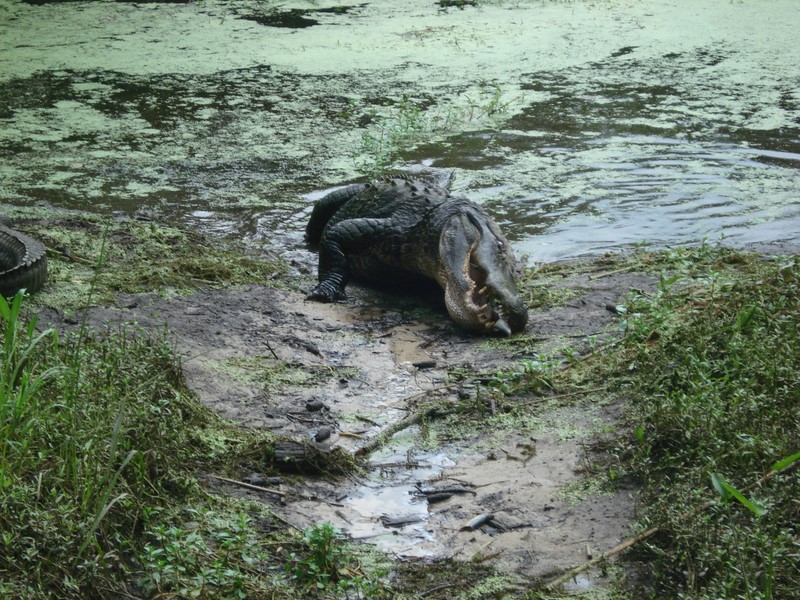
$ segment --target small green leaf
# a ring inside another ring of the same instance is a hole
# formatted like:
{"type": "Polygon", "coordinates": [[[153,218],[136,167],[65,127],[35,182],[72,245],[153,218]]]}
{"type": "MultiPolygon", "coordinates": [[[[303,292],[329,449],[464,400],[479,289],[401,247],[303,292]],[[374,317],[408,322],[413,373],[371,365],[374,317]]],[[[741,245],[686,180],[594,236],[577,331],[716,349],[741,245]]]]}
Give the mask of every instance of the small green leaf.
{"type": "Polygon", "coordinates": [[[725,486],[724,481],[720,475],[712,472],[711,477],[712,485],[717,491],[720,495],[723,501],[728,501],[731,495],[725,486]]]}
{"type": "Polygon", "coordinates": [[[739,332],[744,333],[751,329],[752,322],[756,312],[756,306],[750,306],[741,310],[736,316],[736,326],[739,332]]]}
{"type": "Polygon", "coordinates": [[[779,471],[783,469],[797,461],[800,460],[800,452],[798,452],[781,460],[777,462],[771,467],[770,471],[779,471]]]}
{"type": "Polygon", "coordinates": [[[764,506],[756,502],[746,498],[740,491],[730,484],[726,482],[722,476],[718,474],[711,474],[712,483],[722,497],[725,502],[732,496],[751,511],[755,516],[760,517],[766,514],[767,510],[764,506]]]}
{"type": "Polygon", "coordinates": [[[6,299],[0,294],[0,316],[3,320],[8,321],[10,316],[10,307],[6,299]]]}

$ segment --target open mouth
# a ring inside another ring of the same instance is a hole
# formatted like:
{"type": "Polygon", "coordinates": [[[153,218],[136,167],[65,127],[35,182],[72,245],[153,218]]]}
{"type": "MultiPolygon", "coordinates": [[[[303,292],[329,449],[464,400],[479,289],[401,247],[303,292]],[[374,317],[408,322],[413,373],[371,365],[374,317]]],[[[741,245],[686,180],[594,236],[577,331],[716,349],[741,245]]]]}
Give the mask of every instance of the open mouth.
{"type": "Polygon", "coordinates": [[[484,269],[483,269],[473,261],[469,262],[469,278],[472,282],[471,293],[469,300],[473,307],[478,319],[485,327],[488,330],[492,329],[499,320],[502,320],[502,305],[497,303],[492,291],[487,284],[488,278],[484,269]]]}

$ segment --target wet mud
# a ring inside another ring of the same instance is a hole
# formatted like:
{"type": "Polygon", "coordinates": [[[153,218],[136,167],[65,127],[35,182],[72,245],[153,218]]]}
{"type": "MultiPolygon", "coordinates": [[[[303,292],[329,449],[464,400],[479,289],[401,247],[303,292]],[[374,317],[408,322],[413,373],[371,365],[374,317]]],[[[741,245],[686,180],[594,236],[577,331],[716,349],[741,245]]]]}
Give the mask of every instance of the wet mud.
{"type": "MultiPolygon", "coordinates": [[[[504,347],[459,330],[433,296],[400,296],[353,285],[347,303],[323,304],[305,301],[300,293],[257,286],[234,290],[204,291],[167,300],[145,294],[122,296],[114,307],[95,307],[86,315],[93,328],[134,326],[149,329],[168,327],[190,387],[219,414],[238,423],[308,443],[324,454],[338,449],[355,454],[379,434],[416,411],[425,400],[447,405],[479,393],[473,384],[458,383],[449,374],[454,369],[487,375],[519,362],[523,356],[512,346],[504,347]]],[[[436,418],[401,431],[370,455],[364,475],[344,478],[319,474],[290,479],[279,488],[287,494],[279,503],[275,496],[208,479],[207,485],[217,493],[243,495],[269,504],[294,526],[303,527],[328,521],[355,539],[371,544],[399,558],[478,560],[509,573],[535,578],[587,559],[589,554],[608,550],[630,535],[636,490],[600,487],[591,475],[594,443],[616,427],[619,405],[590,392],[579,402],[531,404],[529,421],[518,427],[502,423],[502,415],[491,415],[458,431],[438,430],[436,418]]],[[[617,338],[618,324],[607,306],[616,304],[632,288],[653,289],[653,276],[621,272],[598,277],[586,271],[553,280],[573,298],[563,307],[533,310],[528,333],[537,347],[524,353],[550,352],[567,338],[577,348],[617,338]]],[[[258,483],[267,479],[257,466],[235,475],[239,480],[258,483]]],[[[42,318],[58,323],[60,315],[45,311],[42,318]]]]}

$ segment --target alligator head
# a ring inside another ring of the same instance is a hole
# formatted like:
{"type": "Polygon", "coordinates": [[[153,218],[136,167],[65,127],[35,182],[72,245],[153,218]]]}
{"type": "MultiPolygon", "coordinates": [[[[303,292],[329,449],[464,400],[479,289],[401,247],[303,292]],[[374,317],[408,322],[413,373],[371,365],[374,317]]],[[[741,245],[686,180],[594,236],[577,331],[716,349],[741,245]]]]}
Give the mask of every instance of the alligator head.
{"type": "Polygon", "coordinates": [[[478,208],[472,205],[463,207],[460,211],[449,217],[442,230],[439,240],[440,271],[438,279],[445,292],[446,307],[453,320],[466,329],[482,334],[491,333],[507,335],[523,330],[528,318],[526,305],[518,295],[514,275],[516,264],[510,245],[495,222],[478,208]]]}

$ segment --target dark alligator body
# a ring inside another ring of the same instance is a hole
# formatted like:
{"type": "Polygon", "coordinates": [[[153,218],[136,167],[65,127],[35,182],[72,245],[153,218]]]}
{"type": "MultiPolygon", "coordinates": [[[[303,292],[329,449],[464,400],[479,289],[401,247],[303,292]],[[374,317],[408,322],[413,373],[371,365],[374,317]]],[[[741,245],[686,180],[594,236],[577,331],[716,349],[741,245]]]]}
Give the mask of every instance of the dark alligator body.
{"type": "Polygon", "coordinates": [[[465,198],[452,196],[445,186],[401,176],[396,176],[368,184],[355,184],[332,192],[316,203],[306,229],[307,242],[320,245],[318,282],[308,295],[308,299],[331,302],[346,298],[345,287],[351,277],[370,282],[385,283],[410,282],[421,277],[436,281],[444,290],[447,309],[454,321],[466,329],[477,333],[506,335],[523,330],[527,322],[527,307],[517,294],[515,278],[516,264],[510,245],[496,224],[482,208],[465,198]]]}
{"type": "Polygon", "coordinates": [[[20,289],[24,289],[29,293],[36,292],[42,288],[47,277],[47,258],[44,246],[38,241],[7,226],[6,219],[0,217],[0,294],[5,297],[14,296],[20,289]]]}

